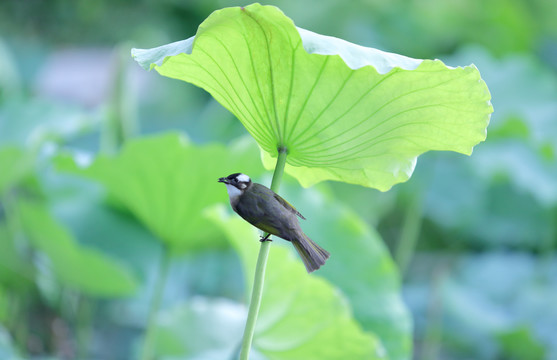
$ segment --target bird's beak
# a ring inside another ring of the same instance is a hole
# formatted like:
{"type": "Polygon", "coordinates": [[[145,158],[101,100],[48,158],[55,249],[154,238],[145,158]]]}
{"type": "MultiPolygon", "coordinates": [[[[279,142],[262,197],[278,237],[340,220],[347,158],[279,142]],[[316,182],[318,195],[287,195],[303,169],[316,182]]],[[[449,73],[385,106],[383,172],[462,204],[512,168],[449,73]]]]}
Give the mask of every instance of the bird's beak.
{"type": "Polygon", "coordinates": [[[222,177],[218,179],[218,183],[219,182],[227,184],[229,183],[227,178],[223,177],[222,177]]]}

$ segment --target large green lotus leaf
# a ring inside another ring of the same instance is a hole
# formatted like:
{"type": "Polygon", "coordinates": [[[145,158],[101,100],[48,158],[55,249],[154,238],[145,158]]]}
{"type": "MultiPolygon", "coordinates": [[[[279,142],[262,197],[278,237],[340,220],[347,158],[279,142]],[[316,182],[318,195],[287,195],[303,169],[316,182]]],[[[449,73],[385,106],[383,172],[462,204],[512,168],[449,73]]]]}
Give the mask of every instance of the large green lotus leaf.
{"type": "Polygon", "coordinates": [[[314,240],[330,252],[332,256],[316,274],[324,277],[343,291],[352,306],[355,317],[365,330],[377,334],[386,349],[390,359],[395,360],[411,359],[412,350],[412,323],[410,314],[402,300],[400,280],[397,268],[379,235],[369,227],[359,215],[332,198],[329,187],[323,184],[311,189],[302,189],[298,186],[290,186],[287,181],[282,187],[282,193],[308,220],[301,223],[305,232],[314,240]]]}
{"type": "Polygon", "coordinates": [[[213,246],[221,246],[225,243],[218,231],[202,214],[204,207],[227,201],[227,195],[217,178],[236,172],[247,172],[260,173],[262,169],[259,163],[256,146],[240,142],[228,147],[217,145],[196,146],[176,132],[128,141],[118,156],[98,156],[91,165],[84,167],[78,166],[73,159],[60,158],[58,162],[59,169],[74,172],[98,181],[104,185],[110,196],[134,215],[151,231],[174,251],[181,251],[213,246]]]}
{"type": "Polygon", "coordinates": [[[266,166],[274,165],[269,157],[276,157],[279,148],[287,148],[288,154],[286,170],[306,186],[328,179],[354,183],[386,190],[396,183],[407,180],[412,173],[418,155],[430,150],[448,150],[471,154],[473,146],[485,139],[487,127],[492,110],[489,92],[475,65],[451,69],[438,60],[419,60],[360,46],[298,28],[277,7],[255,4],[242,8],[227,8],[214,12],[201,24],[195,37],[149,50],[134,49],[131,54],[146,69],[155,68],[160,74],[189,82],[206,90],[238,118],[263,150],[266,166]]]}
{"type": "Polygon", "coordinates": [[[80,246],[75,240],[70,232],[52,217],[49,211],[43,204],[26,201],[20,201],[18,205],[18,212],[24,230],[34,246],[48,257],[54,273],[61,283],[78,290],[89,295],[103,297],[127,296],[134,292],[138,284],[134,277],[128,269],[112,259],[93,249],[80,246]]]}
{"type": "MultiPolygon", "coordinates": [[[[387,355],[380,341],[373,334],[364,332],[352,316],[350,309],[345,299],[327,280],[308,274],[299,259],[282,246],[271,246],[266,271],[265,289],[257,323],[253,346],[256,353],[261,353],[265,358],[274,360],[361,359],[386,359],[387,355]]],[[[249,284],[253,278],[258,248],[258,234],[251,226],[238,217],[226,217],[223,207],[217,207],[209,213],[209,217],[222,229],[239,253],[245,269],[246,280],[249,284]]]]}

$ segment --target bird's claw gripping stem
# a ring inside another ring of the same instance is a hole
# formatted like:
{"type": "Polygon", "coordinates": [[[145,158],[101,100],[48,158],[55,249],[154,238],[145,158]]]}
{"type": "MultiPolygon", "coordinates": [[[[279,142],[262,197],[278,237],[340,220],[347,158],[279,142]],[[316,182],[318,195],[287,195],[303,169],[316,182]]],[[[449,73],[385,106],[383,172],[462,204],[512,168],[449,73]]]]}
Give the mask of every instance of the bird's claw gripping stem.
{"type": "Polygon", "coordinates": [[[269,238],[271,234],[268,233],[267,235],[263,237],[263,236],[261,237],[260,242],[268,241],[272,241],[272,239],[269,239],[269,238]]]}

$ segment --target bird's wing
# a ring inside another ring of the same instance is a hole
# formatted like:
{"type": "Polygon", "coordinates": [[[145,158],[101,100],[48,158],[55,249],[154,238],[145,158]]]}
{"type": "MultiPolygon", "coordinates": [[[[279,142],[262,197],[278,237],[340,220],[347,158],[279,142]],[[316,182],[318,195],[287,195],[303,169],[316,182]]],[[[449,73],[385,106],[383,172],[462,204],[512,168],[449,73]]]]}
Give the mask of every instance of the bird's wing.
{"type": "Polygon", "coordinates": [[[302,219],[306,220],[306,218],[299,212],[287,201],[278,195],[279,194],[274,193],[274,196],[277,201],[285,208],[296,215],[302,219]]]}
{"type": "Polygon", "coordinates": [[[269,224],[264,221],[260,221],[252,223],[254,226],[263,231],[274,235],[280,236],[280,233],[277,228],[276,228],[270,224],[269,224]]]}

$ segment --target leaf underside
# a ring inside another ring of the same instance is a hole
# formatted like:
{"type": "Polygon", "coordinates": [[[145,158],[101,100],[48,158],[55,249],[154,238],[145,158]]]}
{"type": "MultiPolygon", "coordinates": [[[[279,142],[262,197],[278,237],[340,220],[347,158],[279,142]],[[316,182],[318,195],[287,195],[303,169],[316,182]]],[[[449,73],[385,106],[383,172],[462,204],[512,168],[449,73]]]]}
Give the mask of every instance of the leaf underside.
{"type": "Polygon", "coordinates": [[[286,147],[288,154],[286,170],[306,186],[328,179],[347,182],[387,190],[394,184],[408,179],[412,172],[418,155],[430,150],[447,150],[470,154],[474,145],[485,140],[487,127],[492,110],[489,92],[475,65],[451,69],[438,60],[419,60],[355,45],[339,39],[324,36],[299,28],[276,7],[255,4],[242,8],[227,8],[214,12],[201,24],[195,37],[149,50],[133,49],[133,56],[144,68],[154,68],[162,75],[189,82],[204,89],[237,117],[256,140],[263,152],[268,168],[279,147],[286,147]]]}

